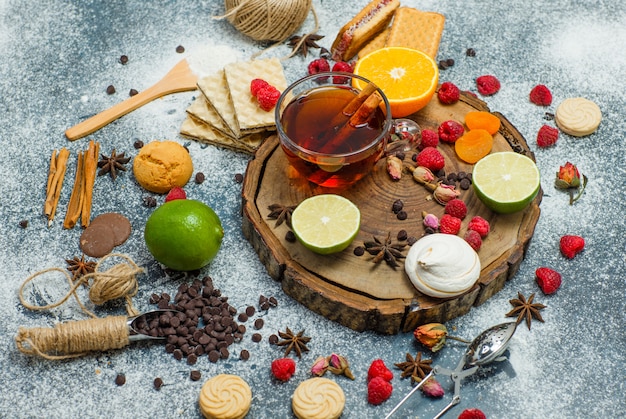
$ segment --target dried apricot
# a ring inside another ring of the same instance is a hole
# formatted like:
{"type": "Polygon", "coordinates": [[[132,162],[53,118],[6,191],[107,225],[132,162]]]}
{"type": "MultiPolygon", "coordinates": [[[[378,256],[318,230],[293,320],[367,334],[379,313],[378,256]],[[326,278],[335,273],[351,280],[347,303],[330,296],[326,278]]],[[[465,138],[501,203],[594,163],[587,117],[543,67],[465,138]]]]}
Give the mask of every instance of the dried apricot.
{"type": "Polygon", "coordinates": [[[500,119],[491,113],[483,111],[473,111],[467,113],[465,117],[465,123],[469,130],[476,129],[483,129],[487,131],[492,135],[498,132],[500,127],[501,123],[500,119]]]}
{"type": "Polygon", "coordinates": [[[493,144],[493,137],[486,129],[472,129],[467,132],[455,142],[455,149],[456,153],[460,159],[468,163],[473,164],[491,152],[493,144]]]}

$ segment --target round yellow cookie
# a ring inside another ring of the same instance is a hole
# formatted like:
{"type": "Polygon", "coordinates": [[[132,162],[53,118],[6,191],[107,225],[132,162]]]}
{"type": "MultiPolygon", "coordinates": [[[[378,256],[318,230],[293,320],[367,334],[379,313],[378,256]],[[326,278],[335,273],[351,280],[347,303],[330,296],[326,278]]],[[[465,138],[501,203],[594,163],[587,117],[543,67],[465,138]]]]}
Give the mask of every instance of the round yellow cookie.
{"type": "Polygon", "coordinates": [[[345,405],[345,394],[339,385],[335,382],[329,379],[321,377],[315,377],[302,382],[296,389],[292,397],[292,409],[295,415],[299,419],[335,419],[340,417],[345,405]]]}
{"type": "Polygon", "coordinates": [[[138,154],[134,159],[133,166],[134,175],[138,183],[144,188],[149,191],[157,193],[166,193],[175,186],[182,187],[189,181],[193,171],[193,164],[189,153],[183,146],[176,142],[172,141],[153,141],[142,147],[138,154]]]}
{"type": "Polygon", "coordinates": [[[588,135],[596,131],[601,121],[602,116],[601,111],[597,104],[587,99],[581,97],[565,99],[557,108],[555,115],[555,120],[558,127],[565,133],[574,136],[580,137],[588,135]]]}
{"type": "Polygon", "coordinates": [[[241,419],[245,417],[250,408],[252,396],[251,390],[247,382],[237,375],[219,374],[206,381],[201,390],[199,398],[199,407],[204,418],[209,419],[241,419]]]}

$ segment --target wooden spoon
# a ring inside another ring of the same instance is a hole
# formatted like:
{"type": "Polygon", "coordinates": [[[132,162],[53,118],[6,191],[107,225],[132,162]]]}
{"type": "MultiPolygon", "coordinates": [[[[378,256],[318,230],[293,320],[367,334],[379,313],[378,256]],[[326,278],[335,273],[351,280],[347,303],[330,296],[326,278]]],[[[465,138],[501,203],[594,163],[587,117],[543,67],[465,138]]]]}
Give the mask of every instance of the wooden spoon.
{"type": "Polygon", "coordinates": [[[106,110],[89,118],[65,131],[65,135],[69,140],[74,141],[92,133],[113,121],[157,98],[173,93],[193,90],[197,88],[197,76],[192,72],[186,59],[183,59],[177,64],[160,80],[152,86],[106,110]]]}

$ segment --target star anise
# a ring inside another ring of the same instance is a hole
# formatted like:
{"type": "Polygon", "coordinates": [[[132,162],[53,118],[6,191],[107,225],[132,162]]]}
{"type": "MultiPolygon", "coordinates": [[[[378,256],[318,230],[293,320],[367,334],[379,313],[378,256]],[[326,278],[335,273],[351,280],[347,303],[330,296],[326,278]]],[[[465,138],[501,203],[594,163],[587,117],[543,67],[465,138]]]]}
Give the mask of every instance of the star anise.
{"type": "Polygon", "coordinates": [[[114,148],[110,156],[106,156],[101,153],[101,158],[97,165],[100,169],[97,176],[101,176],[109,173],[112,179],[115,180],[117,176],[117,170],[126,171],[126,167],[124,165],[130,161],[131,157],[125,157],[125,152],[117,154],[114,148]]]}
{"type": "Polygon", "coordinates": [[[432,359],[422,359],[422,352],[418,352],[414,358],[408,352],[406,355],[406,362],[399,363],[393,364],[398,368],[402,370],[401,377],[405,378],[410,376],[413,382],[418,382],[422,380],[432,369],[431,365],[432,363],[432,359]]]}
{"type": "Polygon", "coordinates": [[[67,269],[72,273],[73,279],[75,281],[85,275],[94,272],[96,266],[96,262],[90,261],[85,261],[85,255],[83,254],[80,259],[76,257],[66,260],[67,265],[68,265],[67,269]]]}
{"type": "Polygon", "coordinates": [[[518,291],[518,298],[509,301],[513,306],[512,310],[506,314],[506,317],[517,317],[516,321],[517,325],[525,319],[529,330],[531,329],[531,323],[533,318],[543,323],[544,321],[539,311],[547,307],[548,306],[538,303],[532,303],[535,295],[533,292],[527,299],[518,291]]]}
{"type": "Polygon", "coordinates": [[[390,266],[395,269],[399,266],[396,260],[406,258],[402,253],[407,244],[393,243],[391,239],[391,233],[389,232],[385,240],[381,240],[374,236],[374,241],[364,242],[365,249],[370,255],[374,255],[373,262],[378,263],[383,260],[390,266]]]}
{"type": "Polygon", "coordinates": [[[268,206],[268,208],[271,212],[268,216],[268,218],[277,220],[274,225],[275,228],[279,226],[284,222],[291,228],[291,216],[296,206],[286,206],[279,204],[273,204],[268,206]]]}
{"type": "Polygon", "coordinates": [[[325,37],[317,34],[306,34],[308,35],[296,36],[292,36],[288,41],[288,45],[292,47],[292,53],[298,48],[300,53],[306,58],[309,48],[322,48],[315,42],[325,37]]]}
{"type": "Polygon", "coordinates": [[[300,359],[303,352],[308,352],[309,348],[305,345],[312,339],[310,337],[304,336],[304,329],[296,334],[295,334],[287,327],[285,332],[278,332],[279,336],[282,340],[278,341],[276,344],[279,346],[286,346],[284,355],[287,356],[293,349],[300,359]]]}

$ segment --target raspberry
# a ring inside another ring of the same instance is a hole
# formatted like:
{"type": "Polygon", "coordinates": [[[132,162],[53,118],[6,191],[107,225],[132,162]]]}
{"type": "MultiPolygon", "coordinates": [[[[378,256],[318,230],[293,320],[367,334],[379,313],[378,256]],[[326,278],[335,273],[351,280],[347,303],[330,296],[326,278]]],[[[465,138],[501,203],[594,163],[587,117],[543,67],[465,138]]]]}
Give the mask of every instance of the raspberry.
{"type": "Polygon", "coordinates": [[[483,218],[479,216],[474,216],[468,224],[468,229],[476,231],[480,234],[481,238],[485,238],[489,234],[490,228],[489,222],[483,218]]]}
{"type": "Polygon", "coordinates": [[[367,386],[368,394],[368,402],[373,405],[379,405],[391,397],[393,389],[392,385],[387,381],[381,377],[375,377],[369,381],[367,386]]]}
{"type": "Polygon", "coordinates": [[[166,202],[179,199],[186,199],[186,194],[184,190],[182,188],[178,187],[173,187],[168,193],[166,196],[165,201],[166,202]]]}
{"type": "Polygon", "coordinates": [[[495,76],[491,75],[484,75],[477,78],[476,81],[477,88],[480,94],[484,96],[488,96],[493,95],[499,91],[501,86],[499,80],[495,76]]]}
{"type": "Polygon", "coordinates": [[[259,91],[269,86],[268,82],[262,79],[253,79],[250,84],[250,91],[252,95],[252,96],[256,97],[257,96],[259,91]]]}
{"type": "Polygon", "coordinates": [[[451,82],[444,82],[441,86],[438,91],[438,95],[439,101],[443,104],[448,105],[456,103],[460,97],[460,90],[456,85],[451,82]]]}
{"type": "Polygon", "coordinates": [[[445,159],[443,155],[434,147],[426,147],[417,155],[416,162],[418,166],[422,166],[427,168],[434,172],[441,170],[445,165],[445,159]]]}
{"type": "Polygon", "coordinates": [[[537,134],[537,145],[540,147],[549,147],[555,144],[557,141],[559,133],[558,129],[547,125],[543,125],[539,130],[537,134]]]}
{"type": "MultiPolygon", "coordinates": [[[[347,62],[343,61],[339,61],[334,64],[332,68],[332,72],[342,72],[351,73],[353,72],[353,68],[351,64],[347,62]]],[[[333,76],[333,84],[345,84],[349,81],[349,77],[337,76],[333,76]]]]}
{"type": "Polygon", "coordinates": [[[308,71],[309,75],[313,75],[321,72],[325,72],[330,71],[330,66],[327,60],[323,58],[319,58],[314,60],[308,65],[308,71]]]}
{"type": "Polygon", "coordinates": [[[582,237],[574,235],[563,235],[560,240],[560,250],[563,255],[569,259],[572,259],[577,254],[583,250],[585,245],[585,241],[582,237]]]}
{"type": "Polygon", "coordinates": [[[467,208],[465,202],[460,199],[456,198],[447,202],[444,209],[444,213],[451,215],[458,218],[462,220],[464,219],[467,213],[467,208]]]}
{"type": "Polygon", "coordinates": [[[486,415],[480,410],[476,408],[469,408],[471,409],[466,409],[463,411],[461,413],[458,417],[458,419],[486,419],[486,415]]]}
{"type": "Polygon", "coordinates": [[[536,269],[536,281],[543,293],[547,295],[552,294],[559,288],[562,282],[561,274],[554,270],[550,268],[544,267],[540,267],[536,269]]]}
{"type": "Polygon", "coordinates": [[[368,370],[368,381],[370,381],[376,377],[380,377],[386,381],[391,381],[393,378],[393,374],[387,367],[382,359],[375,359],[371,364],[368,370]]]}
{"type": "Polygon", "coordinates": [[[453,120],[449,120],[443,122],[438,128],[438,135],[440,140],[449,143],[453,143],[464,134],[464,130],[463,126],[459,123],[453,120]]]}
{"type": "Polygon", "coordinates": [[[260,107],[265,111],[269,111],[273,109],[277,102],[280,96],[280,91],[273,86],[269,85],[269,86],[263,89],[258,92],[256,97],[260,107]]]}
{"type": "Polygon", "coordinates": [[[421,133],[421,138],[420,149],[422,149],[426,147],[436,147],[439,143],[439,139],[438,135],[435,131],[427,129],[423,129],[421,133]]]}
{"type": "Polygon", "coordinates": [[[272,361],[271,368],[272,373],[275,378],[281,381],[288,381],[295,372],[296,366],[295,361],[290,358],[280,358],[272,361]]]}
{"type": "Polygon", "coordinates": [[[462,220],[458,218],[448,214],[444,214],[440,220],[440,224],[439,229],[440,233],[456,235],[460,231],[462,220]]]}
{"type": "Polygon", "coordinates": [[[477,252],[478,252],[482,245],[482,239],[479,233],[474,230],[467,230],[464,236],[464,240],[477,252]]]}
{"type": "Polygon", "coordinates": [[[547,86],[539,84],[535,86],[531,91],[529,96],[531,102],[537,105],[542,106],[547,106],[551,105],[552,101],[552,95],[550,91],[547,86]]]}

